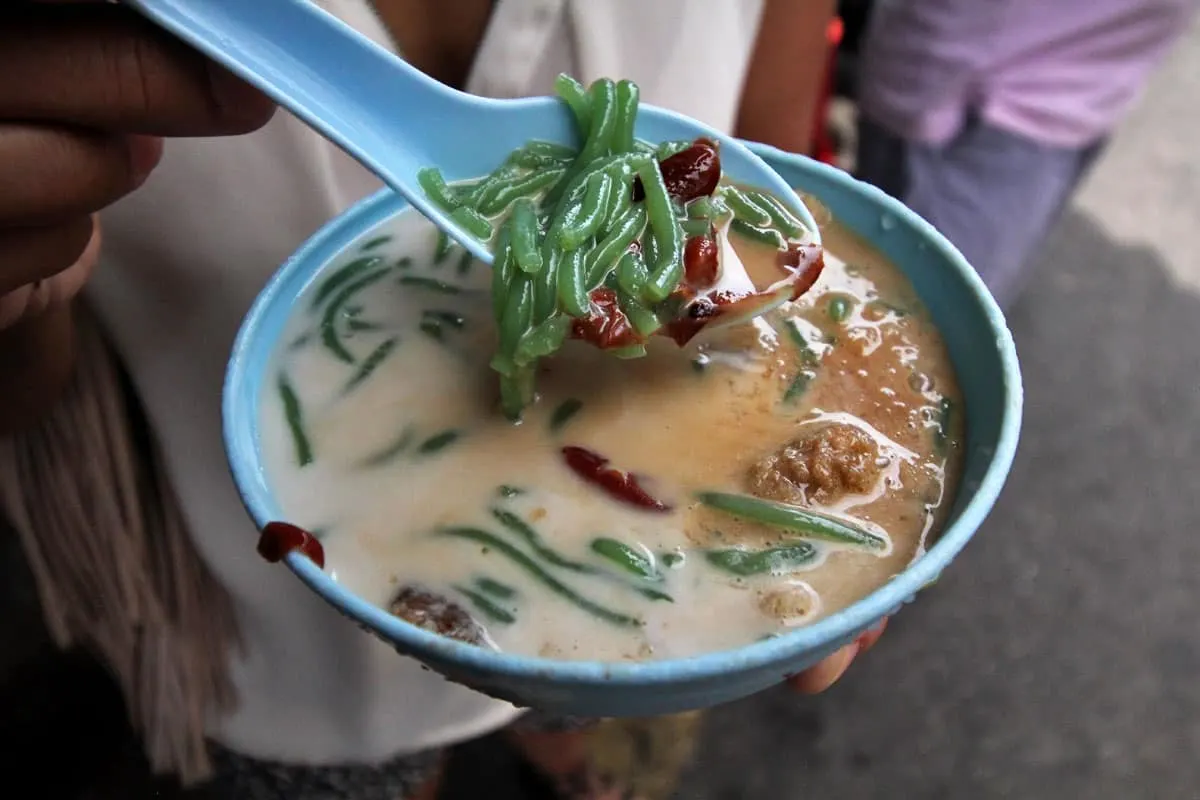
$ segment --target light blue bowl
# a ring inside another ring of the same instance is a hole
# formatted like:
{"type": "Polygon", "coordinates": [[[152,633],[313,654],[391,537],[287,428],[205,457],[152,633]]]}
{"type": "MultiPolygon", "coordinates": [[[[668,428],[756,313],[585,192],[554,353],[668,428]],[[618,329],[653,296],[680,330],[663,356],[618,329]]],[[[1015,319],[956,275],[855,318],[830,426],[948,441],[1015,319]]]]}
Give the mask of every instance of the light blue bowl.
{"type": "MultiPolygon", "coordinates": [[[[909,602],[921,588],[934,581],[971,538],[993,506],[1011,466],[1017,444],[1022,412],[1022,385],[1015,348],[1001,312],[964,257],[929,224],[886,195],[836,169],[768,147],[755,148],[787,181],[821,199],[838,219],[881,250],[905,272],[932,313],[948,347],[964,395],[967,433],[965,472],[948,526],[926,555],[886,585],[851,606],[812,625],[737,649],[684,659],[630,663],[558,661],[507,654],[456,642],[410,625],[354,595],[302,556],[292,553],[285,562],[315,592],[404,655],[414,657],[450,679],[511,703],[567,714],[593,716],[627,716],[667,713],[711,706],[759,692],[812,665],[909,602]]],[[[387,190],[366,199],[319,231],[279,270],[255,302],[243,324],[229,362],[223,400],[224,434],[231,470],[248,511],[259,527],[282,516],[262,465],[257,413],[265,369],[295,302],[321,270],[406,206],[387,190]]]]}

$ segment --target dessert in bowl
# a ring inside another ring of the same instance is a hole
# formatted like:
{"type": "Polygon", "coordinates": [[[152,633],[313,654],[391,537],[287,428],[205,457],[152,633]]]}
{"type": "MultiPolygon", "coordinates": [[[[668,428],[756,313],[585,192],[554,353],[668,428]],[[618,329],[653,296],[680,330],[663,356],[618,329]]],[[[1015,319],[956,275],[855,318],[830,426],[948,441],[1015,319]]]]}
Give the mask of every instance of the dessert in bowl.
{"type": "MultiPolygon", "coordinates": [[[[673,150],[604,164],[609,183],[594,229],[579,230],[580,209],[557,227],[547,205],[578,195],[581,208],[600,181],[587,175],[546,202],[554,183],[536,189],[526,209],[517,195],[493,213],[497,268],[475,262],[389,191],[365,200],[318,232],[274,277],[247,316],[229,364],[224,413],[230,465],[246,506],[263,532],[262,553],[284,559],[304,582],[364,627],[448,678],[515,704],[586,716],[642,715],[702,707],[748,695],[811,665],[899,608],[950,564],[989,512],[1011,463],[1020,424],[1021,386],[1015,351],[999,310],[962,256],[932,228],[892,199],[834,169],[762,146],[757,152],[807,197],[822,230],[809,232],[763,194],[720,180],[695,197],[680,196],[668,163],[703,145],[685,142],[673,150]],[[679,229],[675,244],[658,235],[653,214],[622,227],[660,189],[645,164],[658,163],[679,229]],[[681,254],[679,274],[658,292],[646,289],[671,246],[681,254]],[[545,246],[565,228],[575,230],[559,253],[545,246]],[[536,230],[534,259],[518,223],[536,230]],[[552,269],[558,281],[542,295],[540,280],[552,269]]],[[[432,181],[432,190],[457,198],[487,199],[485,179],[461,186],[432,181]]]]}

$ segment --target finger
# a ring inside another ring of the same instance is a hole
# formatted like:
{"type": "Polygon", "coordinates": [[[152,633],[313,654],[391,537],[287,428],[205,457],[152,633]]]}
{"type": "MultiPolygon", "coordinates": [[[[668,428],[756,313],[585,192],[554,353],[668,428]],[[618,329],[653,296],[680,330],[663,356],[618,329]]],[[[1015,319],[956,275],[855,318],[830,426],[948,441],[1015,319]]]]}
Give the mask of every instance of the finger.
{"type": "Polygon", "coordinates": [[[44,120],[157,135],[198,136],[242,133],[261,127],[270,117],[274,107],[267,98],[122,5],[104,4],[3,4],[0,16],[0,116],[10,119],[44,120]]]}
{"type": "Polygon", "coordinates": [[[101,243],[101,230],[94,217],[89,219],[93,224],[90,240],[76,261],[60,272],[46,279],[30,284],[26,284],[7,294],[0,294],[0,332],[21,321],[66,304],[82,290],[98,260],[101,243]]]}
{"type": "Polygon", "coordinates": [[[83,215],[51,227],[0,229],[0,295],[6,294],[22,286],[46,279],[62,271],[77,262],[92,238],[93,224],[91,216],[83,215]]]}
{"type": "Polygon", "coordinates": [[[813,667],[788,679],[789,686],[803,694],[818,694],[828,689],[840,679],[853,661],[859,651],[859,644],[855,642],[845,646],[813,667]]]}
{"type": "Polygon", "coordinates": [[[34,225],[54,222],[99,210],[140,185],[156,162],[160,152],[146,145],[144,138],[134,142],[122,135],[78,129],[39,127],[24,125],[0,125],[0,224],[7,226],[34,225]]]}
{"type": "Polygon", "coordinates": [[[885,618],[873,628],[864,633],[857,641],[859,645],[859,655],[864,654],[870,650],[878,641],[886,630],[889,618],[885,618]]]}

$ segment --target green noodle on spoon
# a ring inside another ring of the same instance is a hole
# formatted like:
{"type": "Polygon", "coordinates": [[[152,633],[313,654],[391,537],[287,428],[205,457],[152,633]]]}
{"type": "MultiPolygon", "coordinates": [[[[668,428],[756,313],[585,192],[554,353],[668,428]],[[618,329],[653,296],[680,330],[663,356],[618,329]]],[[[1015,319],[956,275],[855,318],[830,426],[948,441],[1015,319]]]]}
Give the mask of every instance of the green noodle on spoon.
{"type": "Polygon", "coordinates": [[[643,356],[650,335],[666,335],[682,345],[708,323],[753,316],[808,289],[821,271],[821,252],[801,222],[771,195],[722,183],[718,146],[712,141],[645,143],[634,137],[640,93],[635,83],[601,78],[586,88],[567,75],[557,77],[555,91],[570,108],[580,136],[579,148],[534,140],[511,154],[494,172],[475,181],[450,185],[435,167],[422,170],[418,179],[427,196],[483,241],[491,241],[495,255],[492,297],[499,344],[491,365],[500,377],[501,407],[514,420],[534,399],[538,361],[555,353],[568,338],[582,339],[623,359],[643,356]],[[763,291],[744,280],[733,288],[722,283],[721,240],[728,230],[780,250],[780,279],[763,291]]]}

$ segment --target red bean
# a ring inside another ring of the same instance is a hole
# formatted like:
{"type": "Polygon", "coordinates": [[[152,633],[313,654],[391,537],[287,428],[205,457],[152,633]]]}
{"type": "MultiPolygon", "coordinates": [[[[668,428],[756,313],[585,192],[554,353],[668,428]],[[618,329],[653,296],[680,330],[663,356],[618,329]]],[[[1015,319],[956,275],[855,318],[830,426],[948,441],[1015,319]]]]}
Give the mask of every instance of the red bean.
{"type": "MultiPolygon", "coordinates": [[[[695,141],[692,146],[661,161],[660,166],[668,193],[677,201],[685,203],[703,196],[710,196],[718,185],[721,175],[720,159],[717,144],[708,139],[700,138],[695,141]]],[[[644,190],[639,179],[634,179],[633,200],[638,202],[644,198],[644,190]]]]}
{"type": "Polygon", "coordinates": [[[307,531],[290,523],[274,521],[264,526],[257,545],[258,554],[270,563],[280,562],[289,552],[298,551],[310,559],[320,568],[324,568],[325,560],[323,548],[319,540],[307,531]]]}
{"type": "Polygon", "coordinates": [[[722,309],[747,296],[743,294],[736,294],[729,291],[721,291],[694,300],[686,294],[681,292],[672,297],[678,296],[681,303],[685,303],[686,314],[670,321],[663,328],[663,334],[673,340],[681,347],[685,345],[715,318],[722,314],[722,309]]]}
{"type": "Polygon", "coordinates": [[[652,497],[641,485],[639,479],[635,475],[610,467],[608,459],[586,448],[575,446],[562,447],[562,453],[567,464],[579,477],[602,488],[615,499],[649,510],[664,512],[670,511],[671,507],[652,497]]]}
{"type": "Polygon", "coordinates": [[[692,287],[698,289],[706,289],[712,286],[716,281],[718,273],[718,254],[719,250],[714,234],[702,236],[694,236],[688,239],[684,251],[684,261],[686,281],[692,287]]]}
{"type": "Polygon", "coordinates": [[[667,189],[673,198],[681,202],[688,202],[703,196],[710,196],[717,187],[721,174],[719,154],[715,143],[705,139],[698,139],[692,146],[662,161],[661,168],[667,189]]]}
{"type": "Polygon", "coordinates": [[[586,317],[574,320],[572,326],[572,338],[584,340],[601,349],[612,349],[630,346],[644,342],[642,338],[632,326],[619,305],[616,293],[607,287],[600,287],[590,293],[590,314],[586,317]]]}
{"type": "Polygon", "coordinates": [[[823,257],[823,249],[818,245],[791,244],[788,249],[779,254],[779,265],[791,273],[800,273],[794,284],[793,300],[797,299],[811,288],[819,278],[823,271],[824,266],[823,257]]]}

